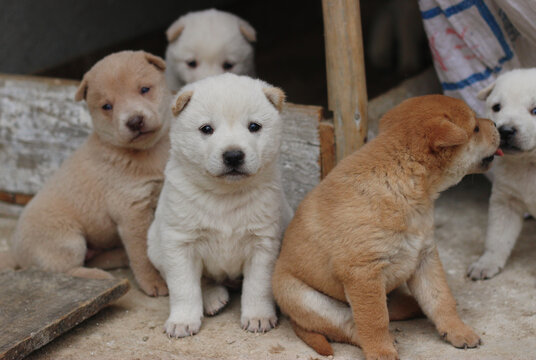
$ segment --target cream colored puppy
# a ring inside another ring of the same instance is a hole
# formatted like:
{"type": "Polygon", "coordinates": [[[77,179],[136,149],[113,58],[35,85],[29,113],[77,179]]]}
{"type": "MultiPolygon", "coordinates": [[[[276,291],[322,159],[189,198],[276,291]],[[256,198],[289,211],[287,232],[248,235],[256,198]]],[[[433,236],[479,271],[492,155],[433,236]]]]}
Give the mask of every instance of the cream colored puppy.
{"type": "Polygon", "coordinates": [[[182,16],[171,25],[165,33],[169,42],[166,52],[166,77],[168,85],[172,90],[178,90],[184,85],[211,76],[229,72],[244,75],[254,76],[254,50],[252,45],[256,40],[256,33],[253,27],[246,21],[232,14],[213,9],[203,11],[193,12],[182,16]]]}
{"type": "Polygon", "coordinates": [[[253,332],[264,332],[274,327],[277,321],[271,286],[271,275],[278,252],[283,231],[293,214],[284,196],[278,163],[282,126],[280,113],[285,98],[282,91],[259,80],[232,74],[223,74],[185,86],[178,95],[173,110],[175,117],[170,131],[171,147],[170,158],[165,171],[166,178],[153,222],[149,230],[148,241],[148,257],[164,276],[170,290],[170,314],[164,329],[170,337],[191,336],[199,331],[204,311],[211,316],[224,307],[229,298],[227,289],[222,285],[222,281],[238,279],[243,275],[241,322],[243,328],[253,332]]]}
{"type": "Polygon", "coordinates": [[[142,51],[125,51],[107,56],[94,65],[84,76],[75,97],[77,101],[86,100],[91,115],[94,131],[83,145],[63,164],[25,208],[18,222],[12,241],[11,250],[19,267],[25,268],[33,266],[49,271],[64,272],[76,276],[106,279],[110,274],[100,269],[84,267],[85,260],[109,268],[123,265],[129,262],[137,282],[143,291],[151,295],[164,295],[168,293],[165,283],[147,257],[146,234],[152,219],[163,180],[163,173],[169,150],[168,130],[171,113],[169,105],[172,96],[166,87],[164,74],[165,64],[163,59],[142,51]],[[128,258],[124,256],[123,245],[128,258]]]}
{"type": "Polygon", "coordinates": [[[491,278],[500,272],[505,265],[520,233],[522,227],[524,214],[529,213],[536,217],[536,69],[520,69],[512,71],[500,76],[495,82],[480,92],[479,98],[485,100],[489,118],[495,122],[501,137],[501,147],[505,156],[498,160],[493,170],[493,183],[489,209],[488,226],[485,244],[485,250],[482,256],[468,268],[468,276],[474,280],[491,278]]]}

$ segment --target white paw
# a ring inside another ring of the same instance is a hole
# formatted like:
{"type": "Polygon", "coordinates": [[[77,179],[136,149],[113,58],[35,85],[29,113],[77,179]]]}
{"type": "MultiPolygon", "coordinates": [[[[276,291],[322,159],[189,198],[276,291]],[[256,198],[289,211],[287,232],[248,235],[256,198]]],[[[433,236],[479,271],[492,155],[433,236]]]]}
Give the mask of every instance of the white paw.
{"type": "Polygon", "coordinates": [[[180,338],[194,335],[198,333],[200,329],[201,325],[201,320],[197,321],[185,322],[176,322],[168,319],[164,326],[165,331],[169,337],[180,338]]]}
{"type": "Polygon", "coordinates": [[[500,272],[502,269],[500,262],[496,260],[485,255],[483,255],[479,260],[470,265],[467,272],[467,276],[474,280],[490,279],[500,272]]]}
{"type": "Polygon", "coordinates": [[[211,316],[216,314],[222,309],[226,306],[229,300],[229,294],[227,290],[224,286],[220,285],[214,285],[213,284],[209,285],[203,286],[202,292],[203,300],[203,306],[205,314],[211,316]]]}
{"type": "Polygon", "coordinates": [[[277,325],[277,317],[278,316],[274,315],[269,317],[251,317],[241,316],[241,323],[242,329],[252,332],[256,333],[261,332],[263,333],[269,331],[277,325]]]}

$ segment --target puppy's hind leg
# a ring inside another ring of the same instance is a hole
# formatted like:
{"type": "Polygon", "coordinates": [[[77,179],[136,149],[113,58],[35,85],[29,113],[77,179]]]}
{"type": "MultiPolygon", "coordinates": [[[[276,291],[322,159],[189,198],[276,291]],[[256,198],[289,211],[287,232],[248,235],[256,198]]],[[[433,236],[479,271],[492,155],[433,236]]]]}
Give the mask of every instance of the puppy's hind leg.
{"type": "Polygon", "coordinates": [[[2,251],[4,252],[0,252],[0,270],[7,269],[15,269],[17,266],[15,259],[13,258],[13,254],[9,251],[2,251]]]}
{"type": "Polygon", "coordinates": [[[121,268],[129,266],[129,262],[128,257],[124,248],[118,248],[104,251],[96,255],[92,258],[86,262],[86,266],[93,268],[98,268],[107,270],[121,268]]]}
{"type": "Polygon", "coordinates": [[[100,269],[93,269],[84,267],[84,261],[87,249],[85,239],[77,230],[70,228],[50,228],[42,227],[41,233],[35,233],[35,229],[39,226],[35,225],[26,231],[15,234],[16,238],[12,250],[15,256],[17,263],[23,268],[35,266],[45,271],[65,273],[77,277],[101,279],[110,279],[114,276],[100,269]]]}
{"type": "Polygon", "coordinates": [[[229,294],[225,286],[217,284],[211,282],[207,279],[203,279],[202,288],[203,305],[204,313],[209,316],[215,315],[221,311],[227,304],[229,300],[229,294]]]}
{"type": "Polygon", "coordinates": [[[355,336],[355,328],[351,310],[348,305],[323,294],[315,290],[280,267],[276,265],[272,285],[275,298],[282,312],[290,317],[294,330],[299,337],[321,355],[332,355],[333,351],[326,338],[338,342],[350,343],[359,346],[355,336]]]}
{"type": "Polygon", "coordinates": [[[408,293],[404,291],[402,287],[399,287],[389,293],[387,297],[387,303],[390,321],[398,321],[421,317],[425,316],[415,298],[408,293]]]}

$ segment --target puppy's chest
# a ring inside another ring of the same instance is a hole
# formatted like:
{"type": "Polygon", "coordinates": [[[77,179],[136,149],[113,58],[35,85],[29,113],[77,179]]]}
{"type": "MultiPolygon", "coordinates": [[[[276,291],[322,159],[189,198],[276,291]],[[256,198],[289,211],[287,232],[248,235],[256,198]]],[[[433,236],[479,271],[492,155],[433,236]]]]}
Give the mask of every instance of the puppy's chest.
{"type": "Polygon", "coordinates": [[[218,281],[222,281],[227,278],[232,279],[238,278],[243,272],[243,267],[246,260],[251,257],[254,247],[259,245],[262,240],[254,235],[243,232],[234,232],[229,234],[225,234],[220,232],[201,232],[195,246],[198,256],[203,260],[203,274],[218,281]]]}
{"type": "Polygon", "coordinates": [[[507,162],[500,162],[495,171],[496,175],[496,179],[493,186],[500,188],[500,191],[509,194],[524,203],[527,209],[533,216],[536,215],[536,166],[533,164],[511,164],[507,162]]]}
{"type": "Polygon", "coordinates": [[[163,174],[152,174],[143,176],[128,178],[124,182],[116,184],[118,197],[116,204],[123,206],[150,209],[153,211],[156,207],[159,195],[162,189],[164,178],[163,174]]]}
{"type": "Polygon", "coordinates": [[[412,218],[409,224],[408,230],[399,236],[397,243],[390,253],[388,264],[385,268],[384,274],[386,279],[387,287],[391,290],[400,285],[399,284],[408,280],[413,274],[422,260],[425,254],[429,252],[434,246],[433,235],[433,212],[421,214],[412,218]]]}

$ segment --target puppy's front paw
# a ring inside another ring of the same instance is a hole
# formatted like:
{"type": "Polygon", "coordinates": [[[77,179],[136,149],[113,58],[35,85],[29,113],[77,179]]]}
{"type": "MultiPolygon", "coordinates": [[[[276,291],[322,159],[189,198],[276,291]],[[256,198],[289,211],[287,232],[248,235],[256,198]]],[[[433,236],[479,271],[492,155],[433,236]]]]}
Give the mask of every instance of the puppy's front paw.
{"type": "Polygon", "coordinates": [[[136,279],[142,291],[148,295],[153,297],[160,296],[164,296],[168,295],[168,289],[166,283],[160,275],[156,270],[149,274],[145,274],[144,276],[136,277],[136,279]]]}
{"type": "Polygon", "coordinates": [[[252,332],[256,333],[261,332],[263,333],[269,331],[277,325],[277,315],[266,317],[253,317],[241,316],[241,323],[242,329],[252,332]]]}
{"type": "Polygon", "coordinates": [[[454,347],[467,349],[468,348],[473,348],[477,347],[482,344],[480,337],[470,328],[464,324],[462,323],[443,331],[440,331],[442,338],[446,340],[451,343],[454,347]]]}
{"type": "Polygon", "coordinates": [[[488,256],[483,255],[479,260],[470,265],[468,269],[467,276],[474,280],[478,280],[489,279],[493,277],[500,272],[502,268],[498,262],[494,259],[488,256]]]}
{"type": "Polygon", "coordinates": [[[369,360],[399,360],[398,354],[394,346],[390,347],[389,347],[382,349],[380,349],[370,350],[366,352],[366,359],[369,360]]]}
{"type": "Polygon", "coordinates": [[[185,322],[175,322],[169,319],[168,319],[164,326],[165,331],[169,337],[181,338],[183,337],[192,336],[198,333],[200,329],[201,325],[201,320],[197,321],[185,322]]]}
{"type": "Polygon", "coordinates": [[[229,300],[229,294],[227,290],[224,286],[220,285],[211,285],[213,284],[203,286],[202,294],[203,296],[203,306],[205,314],[211,316],[216,314],[222,309],[226,306],[229,300]]]}

